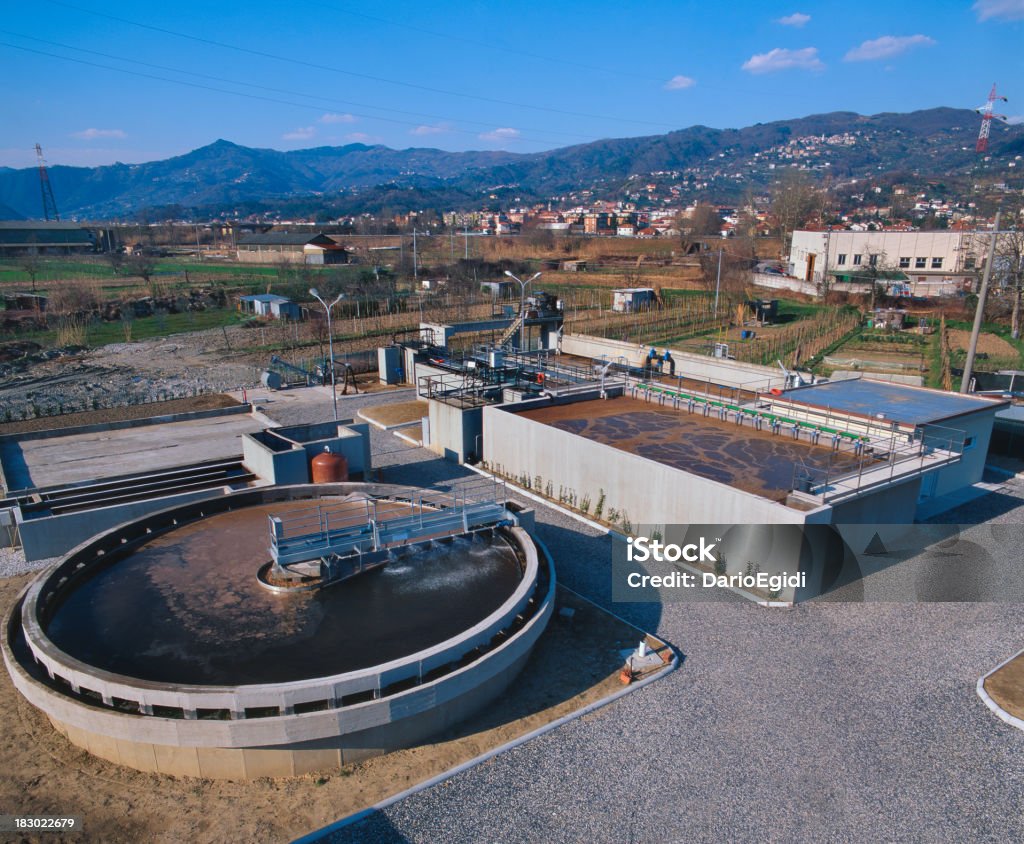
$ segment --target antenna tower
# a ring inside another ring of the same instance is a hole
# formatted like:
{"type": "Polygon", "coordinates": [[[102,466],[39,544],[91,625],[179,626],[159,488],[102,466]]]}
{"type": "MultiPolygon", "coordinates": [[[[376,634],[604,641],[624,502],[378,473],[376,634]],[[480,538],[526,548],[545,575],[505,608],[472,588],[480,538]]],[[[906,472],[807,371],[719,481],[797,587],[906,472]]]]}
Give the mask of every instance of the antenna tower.
{"type": "Polygon", "coordinates": [[[976,153],[985,153],[987,149],[992,119],[996,118],[1005,121],[1007,116],[994,113],[994,105],[997,100],[1008,101],[1006,96],[997,95],[996,84],[993,85],[986,104],[974,110],[982,116],[982,121],[976,145],[976,153]]]}
{"type": "Polygon", "coordinates": [[[41,147],[37,142],[35,149],[37,157],[43,210],[45,220],[50,221],[61,221],[57,208],[46,164],[41,147]]]}

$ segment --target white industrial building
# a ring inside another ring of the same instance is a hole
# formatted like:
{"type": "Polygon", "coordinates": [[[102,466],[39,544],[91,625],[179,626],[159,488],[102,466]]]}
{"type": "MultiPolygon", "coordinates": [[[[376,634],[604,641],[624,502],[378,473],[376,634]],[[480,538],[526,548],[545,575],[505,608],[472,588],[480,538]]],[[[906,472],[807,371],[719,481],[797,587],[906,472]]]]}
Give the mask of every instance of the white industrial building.
{"type": "Polygon", "coordinates": [[[978,271],[984,269],[991,234],[972,232],[935,231],[887,231],[865,232],[839,231],[794,231],[792,237],[788,266],[789,275],[819,285],[827,278],[835,289],[856,289],[870,285],[875,279],[905,284],[912,295],[949,295],[974,289],[978,271]]]}

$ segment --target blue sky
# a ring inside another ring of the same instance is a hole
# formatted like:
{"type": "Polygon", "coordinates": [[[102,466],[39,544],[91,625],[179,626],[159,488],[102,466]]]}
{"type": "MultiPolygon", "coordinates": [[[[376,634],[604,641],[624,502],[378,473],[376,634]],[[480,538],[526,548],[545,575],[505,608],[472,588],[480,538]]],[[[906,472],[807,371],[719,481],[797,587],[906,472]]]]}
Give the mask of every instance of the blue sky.
{"type": "Polygon", "coordinates": [[[88,0],[38,0],[32,3],[5,3],[0,28],[3,120],[0,124],[0,165],[19,167],[34,164],[34,143],[41,143],[50,164],[97,164],[145,161],[179,154],[222,138],[249,146],[290,149],[357,142],[450,149],[502,149],[530,152],[605,138],[656,134],[697,124],[726,128],[838,110],[872,113],[982,104],[993,82],[1011,98],[1001,111],[1019,120],[1024,113],[1024,0],[901,2],[763,2],[563,3],[431,2],[356,3],[343,0],[230,3],[184,1],[157,5],[88,0]]]}

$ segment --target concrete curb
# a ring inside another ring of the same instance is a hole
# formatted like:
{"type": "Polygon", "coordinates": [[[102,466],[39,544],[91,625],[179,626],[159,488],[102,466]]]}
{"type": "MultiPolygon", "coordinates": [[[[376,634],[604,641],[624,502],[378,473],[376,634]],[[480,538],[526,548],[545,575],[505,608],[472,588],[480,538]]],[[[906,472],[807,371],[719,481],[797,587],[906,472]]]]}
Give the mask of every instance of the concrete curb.
{"type": "Polygon", "coordinates": [[[1000,720],[1017,729],[1024,730],[1024,720],[1012,715],[1002,708],[987,692],[984,687],[985,680],[1018,657],[1024,654],[1024,648],[998,665],[990,671],[977,680],[976,691],[978,695],[985,704],[1000,720]]]}
{"type": "Polygon", "coordinates": [[[395,430],[390,433],[399,439],[415,447],[421,448],[423,445],[421,441],[406,435],[400,430],[395,430]]]}
{"type": "Polygon", "coordinates": [[[361,419],[367,422],[382,431],[392,431],[398,429],[415,426],[420,426],[422,423],[422,418],[411,421],[402,422],[390,425],[383,424],[364,414],[362,409],[355,414],[361,419]]]}
{"type": "MultiPolygon", "coordinates": [[[[514,749],[571,721],[595,711],[669,675],[680,666],[679,654],[672,648],[673,657],[664,670],[623,688],[606,697],[481,754],[431,778],[320,829],[294,840],[292,844],[312,844],[337,831],[353,825],[369,817],[376,812],[469,770],[509,750],[514,749]]],[[[609,614],[643,633],[642,629],[610,612],[609,614]]],[[[609,612],[588,599],[583,598],[605,612],[609,612]]]]}

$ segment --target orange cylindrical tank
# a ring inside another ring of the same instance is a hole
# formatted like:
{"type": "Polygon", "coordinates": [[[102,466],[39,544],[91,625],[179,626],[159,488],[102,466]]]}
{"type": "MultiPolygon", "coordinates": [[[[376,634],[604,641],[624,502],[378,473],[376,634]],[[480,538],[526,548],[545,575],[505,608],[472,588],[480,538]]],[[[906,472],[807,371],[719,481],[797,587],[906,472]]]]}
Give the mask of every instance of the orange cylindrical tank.
{"type": "Polygon", "coordinates": [[[312,484],[344,482],[348,480],[348,464],[346,458],[339,454],[331,453],[326,447],[324,452],[316,455],[311,462],[311,468],[312,484]]]}

